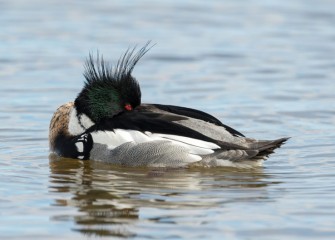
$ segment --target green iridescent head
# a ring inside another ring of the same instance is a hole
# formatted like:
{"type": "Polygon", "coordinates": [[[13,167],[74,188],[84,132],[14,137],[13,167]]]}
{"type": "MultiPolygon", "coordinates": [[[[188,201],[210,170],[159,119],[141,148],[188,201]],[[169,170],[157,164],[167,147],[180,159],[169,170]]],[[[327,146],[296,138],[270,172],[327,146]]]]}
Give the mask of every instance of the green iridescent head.
{"type": "Polygon", "coordinates": [[[150,48],[148,48],[150,41],[145,46],[135,53],[136,48],[134,48],[125,52],[118,61],[115,67],[114,67],[103,59],[98,52],[95,60],[91,53],[86,62],[84,76],[86,79],[84,87],[75,100],[75,104],[78,114],[84,113],[96,123],[105,118],[111,118],[125,111],[130,111],[141,104],[141,93],[139,84],[135,78],[131,76],[133,69],[137,63],[150,48]]]}

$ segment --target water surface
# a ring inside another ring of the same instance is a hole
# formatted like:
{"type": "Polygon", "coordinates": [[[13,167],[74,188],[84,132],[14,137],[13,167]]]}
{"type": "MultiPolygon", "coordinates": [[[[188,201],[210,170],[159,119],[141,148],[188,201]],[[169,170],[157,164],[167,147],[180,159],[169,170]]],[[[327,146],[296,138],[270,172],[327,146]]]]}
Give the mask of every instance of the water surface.
{"type": "Polygon", "coordinates": [[[335,99],[335,29],[335,3],[326,0],[266,1],[247,1],[243,3],[235,1],[137,1],[99,1],[47,2],[38,0],[28,1],[0,1],[0,100],[1,104],[0,149],[0,239],[80,239],[92,237],[112,237],[146,239],[335,239],[335,234],[335,99]],[[83,85],[82,64],[89,52],[99,49],[108,60],[115,61],[130,46],[145,44],[148,39],[157,44],[140,62],[134,72],[142,87],[143,102],[181,105],[196,108],[210,113],[248,136],[265,139],[272,139],[287,136],[293,137],[266,161],[263,168],[249,170],[227,169],[189,169],[171,170],[119,168],[101,163],[58,158],[48,153],[48,125],[53,112],[59,105],[74,99],[83,85]]]}

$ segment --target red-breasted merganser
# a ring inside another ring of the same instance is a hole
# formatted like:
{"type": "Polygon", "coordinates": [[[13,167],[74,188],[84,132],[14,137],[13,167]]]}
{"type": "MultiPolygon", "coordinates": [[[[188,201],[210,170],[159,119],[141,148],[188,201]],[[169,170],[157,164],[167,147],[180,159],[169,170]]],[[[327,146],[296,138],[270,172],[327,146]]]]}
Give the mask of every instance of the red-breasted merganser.
{"type": "Polygon", "coordinates": [[[126,166],[171,167],[184,167],[194,165],[199,165],[207,167],[222,166],[248,168],[262,165],[264,159],[276,148],[280,147],[288,138],[282,138],[275,140],[258,140],[246,137],[239,132],[221,122],[217,118],[198,110],[178,106],[155,104],[142,104],[140,86],[136,79],[131,75],[136,64],[149,49],[147,44],[137,52],[135,48],[126,51],[114,68],[98,54],[95,60],[91,54],[86,62],[84,75],[86,79],[84,87],[75,100],[58,107],[51,120],[49,135],[50,150],[61,156],[85,160],[90,159],[126,166]]]}

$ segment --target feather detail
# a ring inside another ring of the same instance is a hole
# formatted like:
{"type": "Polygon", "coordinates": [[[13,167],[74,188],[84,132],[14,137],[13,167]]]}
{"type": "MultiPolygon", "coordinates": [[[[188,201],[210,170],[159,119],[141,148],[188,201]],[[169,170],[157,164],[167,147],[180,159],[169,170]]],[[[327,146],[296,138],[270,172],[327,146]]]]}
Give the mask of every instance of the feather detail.
{"type": "Polygon", "coordinates": [[[94,142],[105,145],[111,150],[126,143],[131,142],[136,144],[140,143],[156,141],[168,141],[172,143],[177,146],[180,146],[186,149],[188,153],[198,155],[203,155],[210,154],[214,153],[213,149],[217,149],[221,148],[217,145],[212,143],[190,138],[165,134],[155,134],[148,132],[143,133],[135,130],[130,130],[116,129],[113,131],[96,131],[91,133],[94,142]]]}

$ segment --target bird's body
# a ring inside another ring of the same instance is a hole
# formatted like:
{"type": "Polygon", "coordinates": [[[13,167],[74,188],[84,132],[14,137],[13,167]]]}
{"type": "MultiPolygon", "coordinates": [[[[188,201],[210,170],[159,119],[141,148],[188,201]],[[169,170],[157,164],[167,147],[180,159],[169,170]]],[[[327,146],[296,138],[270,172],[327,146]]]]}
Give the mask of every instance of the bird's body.
{"type": "Polygon", "coordinates": [[[262,141],[248,138],[237,131],[225,125],[213,116],[198,110],[176,106],[153,104],[141,104],[141,95],[138,83],[131,75],[133,68],[138,61],[147,51],[146,46],[134,55],[134,49],[123,56],[114,69],[108,68],[102,58],[94,62],[91,56],[87,62],[85,76],[87,81],[85,86],[74,102],[67,103],[58,108],[51,121],[49,135],[50,149],[61,156],[65,157],[96,160],[125,166],[174,167],[183,167],[193,165],[212,166],[247,167],[260,166],[266,156],[288,139],[284,138],[271,141],[266,140],[262,141]]]}

